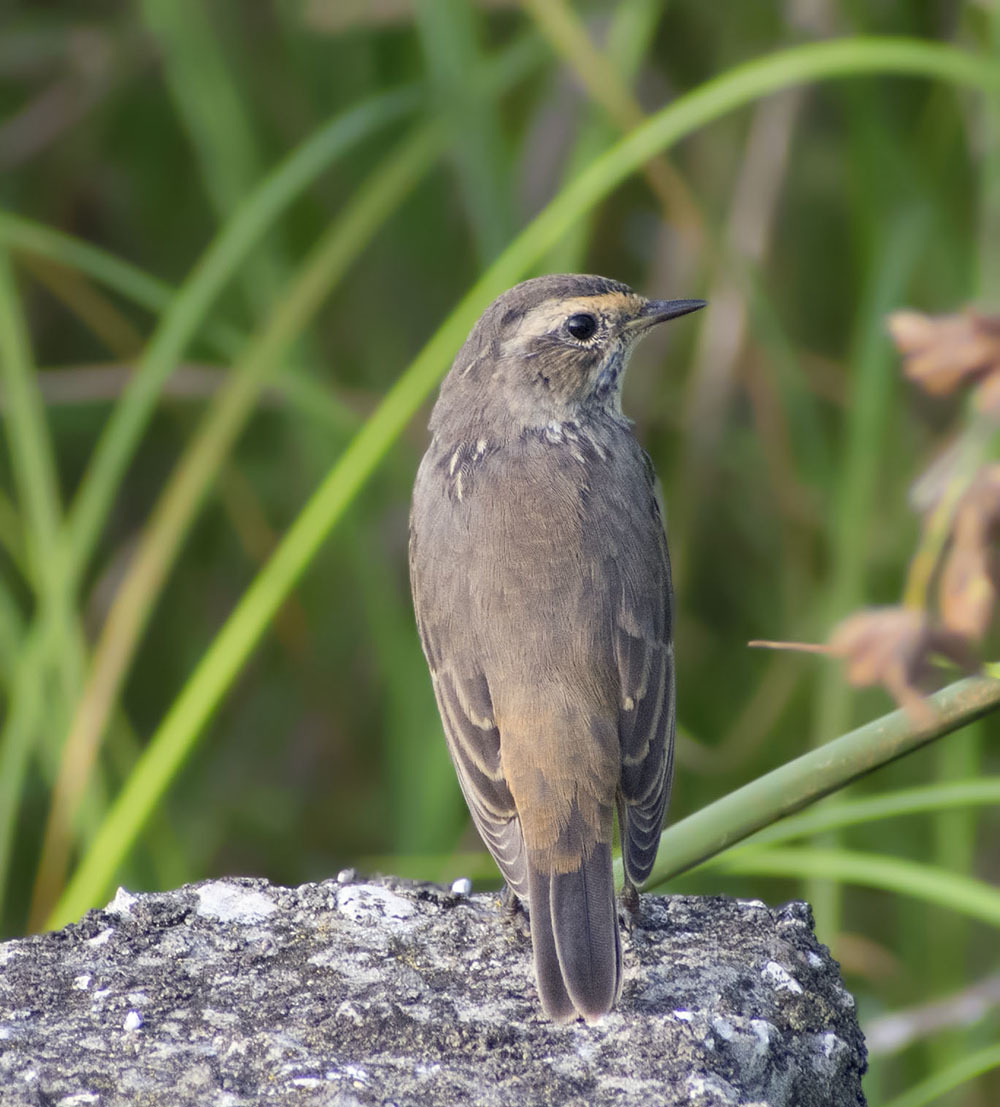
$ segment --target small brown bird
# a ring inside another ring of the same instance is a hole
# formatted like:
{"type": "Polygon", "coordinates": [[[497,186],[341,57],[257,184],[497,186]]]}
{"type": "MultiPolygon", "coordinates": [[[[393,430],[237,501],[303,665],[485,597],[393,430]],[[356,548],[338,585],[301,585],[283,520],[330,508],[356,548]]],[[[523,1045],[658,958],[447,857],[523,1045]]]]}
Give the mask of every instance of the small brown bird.
{"type": "Polygon", "coordinates": [[[475,325],[443,383],[429,424],[433,437],[415,480],[410,529],[410,575],[417,621],[452,759],[475,824],[511,889],[528,906],[538,988],[544,1009],[551,1018],[596,1020],[612,1008],[621,990],[621,950],[612,871],[613,817],[617,808],[628,901],[652,868],[670,787],[674,730],[674,683],[670,566],[652,469],[620,407],[622,379],[632,347],[654,325],[704,306],[702,300],[652,301],[609,279],[586,275],[556,275],[527,280],[497,298],[475,325]]]}

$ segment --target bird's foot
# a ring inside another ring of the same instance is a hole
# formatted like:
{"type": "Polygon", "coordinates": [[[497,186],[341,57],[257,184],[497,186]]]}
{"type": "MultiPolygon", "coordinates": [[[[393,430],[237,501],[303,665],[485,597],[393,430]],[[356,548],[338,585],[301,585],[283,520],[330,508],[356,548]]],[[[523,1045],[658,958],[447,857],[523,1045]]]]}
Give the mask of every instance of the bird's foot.
{"type": "Polygon", "coordinates": [[[634,884],[626,878],[620,897],[620,905],[619,920],[622,927],[627,933],[631,933],[639,922],[640,906],[640,896],[634,884]]]}
{"type": "Polygon", "coordinates": [[[500,894],[501,913],[505,922],[513,926],[520,935],[525,938],[530,938],[530,921],[524,905],[520,898],[506,882],[500,894]]]}

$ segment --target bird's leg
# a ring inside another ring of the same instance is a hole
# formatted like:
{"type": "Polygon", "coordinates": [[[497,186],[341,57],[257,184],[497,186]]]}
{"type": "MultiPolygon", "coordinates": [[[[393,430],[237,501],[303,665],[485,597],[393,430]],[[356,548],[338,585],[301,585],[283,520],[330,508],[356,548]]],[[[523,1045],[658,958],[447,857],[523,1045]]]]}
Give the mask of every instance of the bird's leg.
{"type": "Polygon", "coordinates": [[[500,894],[501,911],[504,921],[513,926],[522,937],[530,938],[530,921],[523,902],[509,884],[505,883],[500,894]]]}
{"type": "Polygon", "coordinates": [[[640,909],[640,897],[636,886],[625,876],[620,899],[622,910],[620,918],[623,928],[630,933],[637,923],[640,909]]]}

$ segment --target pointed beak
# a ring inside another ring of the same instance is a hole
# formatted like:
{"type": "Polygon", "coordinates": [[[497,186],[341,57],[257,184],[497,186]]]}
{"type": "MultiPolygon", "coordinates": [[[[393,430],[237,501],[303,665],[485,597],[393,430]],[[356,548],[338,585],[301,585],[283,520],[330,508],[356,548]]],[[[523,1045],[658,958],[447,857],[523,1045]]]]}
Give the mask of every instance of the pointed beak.
{"type": "Polygon", "coordinates": [[[706,306],[706,301],[697,299],[684,299],[680,300],[647,300],[635,318],[631,321],[632,325],[644,330],[663,322],[698,310],[706,306]]]}

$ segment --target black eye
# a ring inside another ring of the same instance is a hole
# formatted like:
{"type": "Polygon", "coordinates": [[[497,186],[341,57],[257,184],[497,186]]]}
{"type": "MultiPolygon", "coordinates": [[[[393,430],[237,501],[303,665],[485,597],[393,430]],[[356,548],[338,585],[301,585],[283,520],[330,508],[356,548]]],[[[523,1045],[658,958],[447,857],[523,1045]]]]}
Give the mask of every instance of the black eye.
{"type": "Polygon", "coordinates": [[[597,321],[593,315],[586,313],[581,313],[572,315],[566,322],[566,329],[574,339],[582,341],[591,337],[597,331],[597,321]]]}

